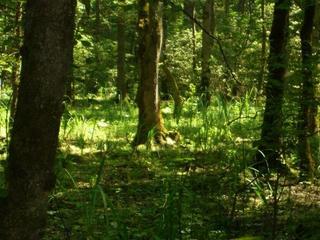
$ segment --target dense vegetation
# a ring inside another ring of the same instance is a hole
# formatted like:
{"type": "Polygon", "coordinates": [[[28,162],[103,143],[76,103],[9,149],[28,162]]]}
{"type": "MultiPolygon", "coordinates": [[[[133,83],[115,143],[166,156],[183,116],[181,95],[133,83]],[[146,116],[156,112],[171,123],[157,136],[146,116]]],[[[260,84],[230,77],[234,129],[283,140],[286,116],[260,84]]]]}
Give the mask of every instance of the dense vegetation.
{"type": "Polygon", "coordinates": [[[64,239],[227,239],[256,240],[260,239],[313,240],[320,239],[320,184],[319,180],[320,142],[319,132],[320,4],[317,0],[290,1],[286,0],[267,1],[263,0],[174,0],[170,1],[150,0],[82,0],[28,1],[1,0],[0,5],[0,82],[0,164],[0,238],[9,240],[64,239]]]}

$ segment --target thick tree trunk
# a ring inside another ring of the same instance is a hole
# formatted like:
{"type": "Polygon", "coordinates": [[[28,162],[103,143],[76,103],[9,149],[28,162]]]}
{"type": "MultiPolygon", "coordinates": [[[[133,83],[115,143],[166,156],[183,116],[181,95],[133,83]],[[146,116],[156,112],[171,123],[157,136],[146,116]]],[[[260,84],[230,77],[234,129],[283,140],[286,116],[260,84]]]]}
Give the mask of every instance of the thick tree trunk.
{"type": "Polygon", "coordinates": [[[313,157],[312,149],[310,143],[310,136],[316,132],[317,112],[316,89],[316,85],[314,75],[315,67],[315,62],[313,56],[312,44],[313,26],[316,6],[315,4],[315,0],[305,1],[304,14],[304,18],[300,34],[301,42],[302,66],[302,93],[300,115],[298,126],[298,133],[299,139],[298,148],[300,160],[301,177],[305,177],[307,176],[312,179],[315,171],[315,161],[313,157]]]}
{"type": "MultiPolygon", "coordinates": [[[[209,63],[212,51],[213,45],[213,41],[204,30],[202,35],[201,66],[201,79],[199,88],[199,92],[201,101],[201,105],[205,107],[209,106],[211,99],[211,94],[210,90],[211,78],[210,63],[209,63]]],[[[214,33],[215,29],[215,23],[214,4],[214,0],[207,0],[203,8],[203,26],[210,34],[214,33]]]]}
{"type": "Polygon", "coordinates": [[[22,50],[22,68],[18,100],[9,150],[7,174],[7,184],[8,194],[1,209],[0,239],[13,240],[34,240],[41,239],[41,230],[45,225],[48,195],[55,184],[54,164],[61,116],[63,111],[63,100],[67,80],[71,73],[71,68],[75,6],[76,0],[57,0],[53,1],[33,0],[28,0],[26,6],[25,28],[24,35],[24,44],[22,50]]]}
{"type": "Polygon", "coordinates": [[[282,114],[282,107],[284,96],[284,83],[288,62],[287,50],[288,32],[289,18],[290,0],[275,0],[273,20],[271,31],[269,38],[270,42],[270,49],[268,67],[269,75],[265,91],[266,95],[266,101],[260,143],[256,157],[256,164],[259,165],[265,166],[266,162],[272,169],[281,166],[282,136],[283,119],[282,114]]]}
{"type": "Polygon", "coordinates": [[[158,143],[164,143],[164,133],[165,131],[160,109],[160,102],[158,76],[159,68],[158,68],[162,44],[163,33],[162,18],[162,3],[158,0],[139,0],[139,20],[138,24],[139,28],[139,53],[140,81],[137,96],[137,101],[139,109],[139,119],[137,133],[134,141],[134,145],[143,144],[147,142],[150,135],[152,133],[158,143]]]}
{"type": "Polygon", "coordinates": [[[117,94],[121,103],[123,101],[127,98],[127,87],[125,69],[125,53],[126,55],[125,46],[125,21],[124,17],[125,13],[123,7],[124,9],[125,0],[121,0],[120,3],[117,22],[117,54],[118,52],[117,59],[117,94]]]}

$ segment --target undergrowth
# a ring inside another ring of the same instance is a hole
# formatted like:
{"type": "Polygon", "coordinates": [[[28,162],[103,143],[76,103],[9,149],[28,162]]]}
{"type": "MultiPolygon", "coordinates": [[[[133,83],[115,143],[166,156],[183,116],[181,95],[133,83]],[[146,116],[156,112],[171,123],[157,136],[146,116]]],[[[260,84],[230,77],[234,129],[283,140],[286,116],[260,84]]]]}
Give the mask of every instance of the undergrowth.
{"type": "MultiPolygon", "coordinates": [[[[318,209],[320,202],[318,183],[304,183],[298,184],[293,170],[291,176],[272,175],[267,177],[255,174],[256,170],[251,167],[251,162],[256,150],[255,143],[259,139],[262,109],[260,103],[254,103],[249,95],[242,100],[228,101],[217,96],[207,110],[200,110],[196,99],[186,100],[179,121],[173,118],[173,107],[170,102],[161,103],[166,129],[180,133],[179,141],[171,145],[160,147],[153,144],[132,149],[131,144],[136,130],[137,120],[137,110],[134,104],[115,104],[112,100],[99,98],[91,99],[76,99],[73,104],[67,106],[61,123],[60,140],[56,166],[57,180],[56,187],[49,200],[49,220],[44,239],[131,239],[166,239],[170,240],[179,239],[218,239],[320,239],[320,232],[317,227],[320,222],[318,209]]],[[[1,139],[7,139],[6,118],[7,101],[3,100],[0,107],[1,139]]],[[[6,156],[6,140],[1,143],[3,161],[6,156]]]]}

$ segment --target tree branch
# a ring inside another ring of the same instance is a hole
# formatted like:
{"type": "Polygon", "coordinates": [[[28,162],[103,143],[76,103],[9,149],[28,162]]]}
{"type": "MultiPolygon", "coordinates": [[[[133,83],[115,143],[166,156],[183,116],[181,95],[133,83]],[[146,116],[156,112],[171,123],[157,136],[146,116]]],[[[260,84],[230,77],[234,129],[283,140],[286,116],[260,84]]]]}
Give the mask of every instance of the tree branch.
{"type": "Polygon", "coordinates": [[[168,1],[169,5],[173,8],[181,12],[197,25],[199,28],[203,30],[205,34],[206,34],[215,41],[217,42],[219,49],[220,52],[222,56],[226,66],[232,77],[236,83],[239,83],[230,65],[226,55],[223,49],[222,43],[221,43],[220,39],[215,36],[205,29],[201,23],[195,18],[189,14],[189,13],[179,6],[178,6],[170,0],[166,0],[164,1],[168,1]]]}

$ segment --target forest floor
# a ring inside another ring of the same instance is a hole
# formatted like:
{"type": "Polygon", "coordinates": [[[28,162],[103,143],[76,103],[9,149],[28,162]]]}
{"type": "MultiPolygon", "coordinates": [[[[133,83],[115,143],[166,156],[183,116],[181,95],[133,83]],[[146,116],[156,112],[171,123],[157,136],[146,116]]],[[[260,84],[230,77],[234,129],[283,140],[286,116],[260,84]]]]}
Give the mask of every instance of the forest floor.
{"type": "Polygon", "coordinates": [[[188,240],[225,239],[256,240],[261,239],[312,240],[320,239],[320,181],[299,183],[295,167],[294,156],[287,156],[292,172],[289,177],[273,174],[269,177],[263,176],[256,177],[250,164],[255,151],[254,144],[259,136],[259,127],[261,119],[261,109],[248,101],[226,102],[217,98],[208,111],[199,112],[196,102],[191,100],[185,103],[185,109],[178,122],[172,118],[172,106],[165,102],[162,107],[167,130],[179,132],[180,138],[178,142],[172,142],[166,146],[160,147],[152,143],[133,149],[131,144],[136,128],[137,110],[131,105],[116,105],[112,101],[99,99],[87,100],[76,100],[74,104],[68,108],[63,118],[60,134],[60,145],[57,158],[58,162],[56,170],[58,177],[56,187],[49,200],[49,219],[44,239],[52,240],[69,239],[125,239],[167,240],[182,239],[188,240]]]}

